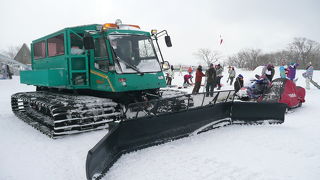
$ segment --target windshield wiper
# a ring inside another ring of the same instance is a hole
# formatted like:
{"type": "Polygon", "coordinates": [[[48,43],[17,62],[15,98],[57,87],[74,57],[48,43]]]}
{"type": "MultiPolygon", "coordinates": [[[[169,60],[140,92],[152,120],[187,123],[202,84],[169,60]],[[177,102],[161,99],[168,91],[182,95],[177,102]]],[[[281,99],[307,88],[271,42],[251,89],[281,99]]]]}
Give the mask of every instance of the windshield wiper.
{"type": "Polygon", "coordinates": [[[111,48],[117,60],[121,61],[122,62],[127,66],[128,66],[132,69],[139,73],[140,75],[144,75],[145,74],[138,69],[138,68],[133,65],[132,65],[127,62],[123,60],[118,56],[117,55],[113,48],[111,48]]]}
{"type": "Polygon", "coordinates": [[[125,61],[120,58],[121,57],[116,56],[116,59],[120,60],[122,62],[127,66],[128,66],[132,69],[136,71],[141,75],[143,75],[145,74],[138,69],[138,68],[133,65],[132,65],[125,61]]]}

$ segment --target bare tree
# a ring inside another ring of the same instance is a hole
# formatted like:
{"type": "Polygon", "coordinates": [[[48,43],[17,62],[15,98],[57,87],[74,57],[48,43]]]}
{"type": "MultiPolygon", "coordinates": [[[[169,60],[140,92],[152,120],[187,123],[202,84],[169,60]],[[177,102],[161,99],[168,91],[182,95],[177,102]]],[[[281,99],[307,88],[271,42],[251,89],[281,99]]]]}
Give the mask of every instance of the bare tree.
{"type": "Polygon", "coordinates": [[[217,51],[212,51],[209,49],[202,48],[200,49],[195,53],[193,54],[198,58],[204,63],[208,66],[212,63],[212,64],[217,62],[218,61],[222,58],[221,54],[217,51]]]}
{"type": "Polygon", "coordinates": [[[251,69],[252,70],[256,68],[258,66],[265,64],[263,61],[262,62],[260,56],[262,51],[259,49],[249,49],[245,51],[243,51],[243,55],[244,55],[247,61],[247,68],[251,69]]]}
{"type": "Polygon", "coordinates": [[[14,58],[18,52],[20,50],[21,46],[11,46],[6,49],[8,50],[1,50],[1,54],[2,54],[12,59],[14,59],[14,58]]]}
{"type": "Polygon", "coordinates": [[[290,57],[289,59],[290,54],[289,56],[290,53],[288,51],[284,50],[280,51],[274,53],[270,53],[271,59],[270,61],[275,65],[277,66],[281,66],[283,63],[288,64],[289,62],[290,57]]]}
{"type": "Polygon", "coordinates": [[[259,49],[247,49],[239,52],[234,56],[228,58],[228,65],[235,66],[239,68],[244,68],[252,70],[256,68],[256,67],[264,64],[263,60],[261,57],[262,51],[259,49]]]}
{"type": "Polygon", "coordinates": [[[318,53],[319,53],[320,47],[319,43],[316,42],[312,40],[310,40],[306,38],[298,37],[300,38],[294,38],[294,41],[291,43],[289,45],[290,58],[292,58],[292,61],[296,61],[297,62],[304,67],[305,66],[309,63],[307,62],[311,62],[314,56],[318,53]]]}
{"type": "Polygon", "coordinates": [[[300,64],[299,68],[305,68],[309,62],[312,62],[313,67],[317,69],[320,68],[320,43],[304,38],[295,38],[293,42],[289,44],[289,48],[287,50],[283,50],[271,53],[262,53],[262,51],[258,49],[249,49],[243,50],[234,55],[227,58],[227,64],[231,66],[235,66],[239,68],[254,69],[258,66],[268,64],[272,64],[276,66],[280,66],[284,63],[288,64],[291,62],[297,62],[300,64]]]}

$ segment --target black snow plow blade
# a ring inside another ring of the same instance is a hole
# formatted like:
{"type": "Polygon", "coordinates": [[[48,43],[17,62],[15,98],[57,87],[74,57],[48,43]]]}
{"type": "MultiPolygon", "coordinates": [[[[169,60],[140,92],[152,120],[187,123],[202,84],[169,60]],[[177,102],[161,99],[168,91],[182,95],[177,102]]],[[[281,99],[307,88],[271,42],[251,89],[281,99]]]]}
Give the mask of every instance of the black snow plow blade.
{"type": "MultiPolygon", "coordinates": [[[[275,123],[283,123],[286,108],[286,104],[276,103],[265,103],[243,102],[233,102],[233,97],[229,97],[231,90],[227,97],[218,99],[219,93],[204,105],[206,98],[201,94],[193,97],[192,107],[188,105],[180,110],[172,111],[169,113],[155,113],[151,115],[122,121],[117,125],[88,152],[86,163],[86,174],[88,180],[97,179],[101,179],[109,169],[117,160],[123,154],[147,147],[196,134],[224,126],[235,124],[252,124],[275,123]],[[197,103],[200,104],[197,108],[197,103]]],[[[158,100],[156,104],[162,104],[158,100]]],[[[139,107],[143,106],[139,103],[139,107]]]]}

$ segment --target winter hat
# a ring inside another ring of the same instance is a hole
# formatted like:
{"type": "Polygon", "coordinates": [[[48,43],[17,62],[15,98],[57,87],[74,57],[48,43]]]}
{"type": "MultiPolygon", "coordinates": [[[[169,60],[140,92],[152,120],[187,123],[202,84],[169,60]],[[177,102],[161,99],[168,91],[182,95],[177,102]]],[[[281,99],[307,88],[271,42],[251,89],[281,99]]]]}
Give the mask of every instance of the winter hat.
{"type": "Polygon", "coordinates": [[[243,75],[239,74],[238,76],[239,78],[243,78],[243,75]]]}

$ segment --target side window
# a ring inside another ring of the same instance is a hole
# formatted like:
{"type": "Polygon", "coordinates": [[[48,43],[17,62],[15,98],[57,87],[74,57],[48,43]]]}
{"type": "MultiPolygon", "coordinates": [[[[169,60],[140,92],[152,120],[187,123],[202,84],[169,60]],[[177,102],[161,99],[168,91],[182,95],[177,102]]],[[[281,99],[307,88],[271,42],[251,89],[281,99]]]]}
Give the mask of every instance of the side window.
{"type": "Polygon", "coordinates": [[[104,38],[99,38],[94,40],[95,47],[94,51],[95,59],[95,65],[94,63],[95,68],[106,72],[108,71],[109,63],[107,50],[105,40],[104,38]]]}
{"type": "Polygon", "coordinates": [[[45,43],[45,41],[40,41],[42,42],[35,43],[33,46],[33,51],[34,59],[38,59],[47,57],[46,56],[45,43]]]}
{"type": "Polygon", "coordinates": [[[73,33],[70,34],[71,44],[71,49],[70,53],[74,55],[76,55],[83,54],[84,52],[84,47],[82,38],[81,38],[75,34],[73,33]]]}
{"type": "Polygon", "coordinates": [[[94,41],[95,45],[95,49],[94,51],[95,53],[95,57],[108,58],[106,45],[105,40],[104,38],[99,38],[94,40],[95,42],[94,41]]]}
{"type": "Polygon", "coordinates": [[[61,55],[65,54],[64,41],[64,35],[62,34],[57,36],[47,39],[49,40],[47,40],[48,48],[48,55],[49,57],[54,56],[61,55]]]}

